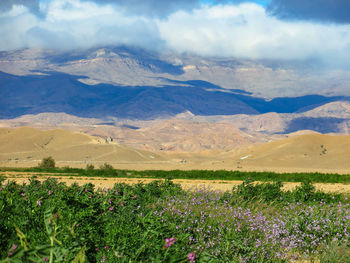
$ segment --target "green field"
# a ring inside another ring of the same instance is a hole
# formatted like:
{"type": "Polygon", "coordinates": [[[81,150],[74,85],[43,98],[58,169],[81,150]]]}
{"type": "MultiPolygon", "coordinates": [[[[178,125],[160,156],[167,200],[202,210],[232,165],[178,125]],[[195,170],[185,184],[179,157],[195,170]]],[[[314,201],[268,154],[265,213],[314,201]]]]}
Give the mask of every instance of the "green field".
{"type": "Polygon", "coordinates": [[[0,173],[13,172],[19,172],[38,173],[39,176],[41,173],[58,174],[61,176],[70,176],[101,177],[139,178],[171,179],[191,179],[214,180],[244,180],[251,179],[255,181],[268,182],[268,181],[295,182],[301,182],[308,181],[316,183],[350,183],[350,175],[336,174],[312,173],[285,173],[263,172],[245,172],[239,171],[215,170],[189,170],[191,171],[175,170],[168,171],[160,170],[147,170],[143,171],[125,170],[117,170],[112,168],[108,166],[97,169],[89,169],[71,168],[67,167],[63,168],[41,168],[37,167],[27,168],[0,168],[0,173]]]}
{"type": "Polygon", "coordinates": [[[29,184],[18,184],[1,180],[0,187],[0,262],[289,262],[293,260],[304,260],[326,262],[350,262],[350,202],[347,196],[340,194],[328,194],[316,191],[311,183],[304,183],[292,191],[281,191],[282,183],[278,182],[254,185],[251,181],[247,181],[225,193],[205,190],[185,191],[169,180],[153,182],[147,185],[139,184],[132,186],[124,184],[117,184],[111,189],[95,189],[93,184],[67,186],[52,179],[40,182],[32,178],[29,184]]]}

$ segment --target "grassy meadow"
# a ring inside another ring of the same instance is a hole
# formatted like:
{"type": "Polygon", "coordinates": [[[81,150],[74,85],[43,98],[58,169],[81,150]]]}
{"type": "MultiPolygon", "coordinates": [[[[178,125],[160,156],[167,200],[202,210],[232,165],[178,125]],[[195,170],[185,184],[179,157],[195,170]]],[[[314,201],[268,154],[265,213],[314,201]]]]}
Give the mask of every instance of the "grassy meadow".
{"type": "MultiPolygon", "coordinates": [[[[253,184],[253,180],[267,181],[278,174],[268,173],[264,174],[252,173],[250,177],[240,185],[227,192],[219,192],[201,188],[187,192],[170,180],[156,181],[146,185],[140,183],[135,185],[117,184],[111,189],[96,189],[93,184],[68,186],[53,179],[40,182],[33,177],[28,184],[20,184],[2,179],[0,185],[0,262],[253,262],[322,262],[350,262],[350,201],[345,194],[332,194],[316,191],[312,183],[305,181],[293,191],[281,191],[283,183],[278,181],[271,183],[253,184]]],[[[85,170],[73,169],[50,169],[55,173],[73,173],[81,175],[124,176],[151,176],[151,171],[140,172],[116,171],[109,167],[98,169],[85,170]]],[[[245,176],[236,172],[220,171],[216,172],[204,171],[201,178],[216,179],[226,176],[245,176]]],[[[168,172],[160,171],[152,176],[159,178],[181,176],[179,171],[168,172]]],[[[201,171],[182,172],[184,177],[198,178],[201,171]]],[[[322,175],[312,174],[312,179],[321,180],[322,175]]],[[[300,175],[288,175],[289,180],[295,180],[300,175]]],[[[331,180],[349,180],[344,175],[331,180]]]]}

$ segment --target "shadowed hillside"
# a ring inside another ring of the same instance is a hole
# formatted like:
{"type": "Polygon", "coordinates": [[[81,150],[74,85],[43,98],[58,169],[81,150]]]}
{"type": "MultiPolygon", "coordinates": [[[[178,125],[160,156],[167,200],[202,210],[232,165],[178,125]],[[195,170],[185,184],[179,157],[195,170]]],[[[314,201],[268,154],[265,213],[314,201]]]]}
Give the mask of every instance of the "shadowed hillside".
{"type": "Polygon", "coordinates": [[[311,109],[330,102],[349,99],[346,97],[327,97],[315,95],[291,98],[276,98],[270,101],[239,92],[229,92],[220,88],[214,89],[207,89],[211,84],[203,81],[177,82],[182,85],[157,87],[149,86],[116,86],[107,84],[87,85],[78,80],[84,77],[70,75],[62,73],[52,72],[42,75],[16,76],[0,72],[0,118],[11,118],[27,114],[35,114],[45,112],[63,112],[82,117],[101,117],[112,116],[121,118],[148,119],[159,117],[172,116],[184,112],[189,111],[196,115],[208,116],[214,115],[255,114],[268,112],[287,113],[299,112],[305,109],[311,109]]]}

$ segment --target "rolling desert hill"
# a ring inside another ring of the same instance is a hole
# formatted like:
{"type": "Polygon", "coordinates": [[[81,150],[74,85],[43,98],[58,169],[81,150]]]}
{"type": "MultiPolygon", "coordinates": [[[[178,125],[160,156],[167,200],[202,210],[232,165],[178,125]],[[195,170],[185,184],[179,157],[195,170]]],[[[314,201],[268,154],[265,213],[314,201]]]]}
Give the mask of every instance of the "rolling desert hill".
{"type": "Polygon", "coordinates": [[[241,152],[239,156],[236,156],[236,160],[239,166],[262,169],[290,169],[297,168],[305,170],[327,170],[330,172],[343,169],[350,171],[350,135],[326,135],[314,133],[313,134],[295,135],[295,134],[288,138],[267,143],[252,147],[248,150],[241,152]]]}
{"type": "Polygon", "coordinates": [[[57,129],[44,131],[26,127],[16,129],[0,128],[0,166],[36,166],[43,157],[53,156],[58,166],[85,167],[88,163],[98,166],[106,162],[117,168],[126,169],[162,169],[166,170],[173,169],[209,169],[218,170],[223,169],[249,171],[303,172],[308,171],[313,172],[317,171],[333,173],[335,172],[350,173],[350,135],[323,135],[307,131],[292,135],[288,138],[232,150],[222,149],[212,149],[199,152],[166,151],[159,153],[132,148],[98,137],[91,136],[81,133],[61,130],[57,129]]]}
{"type": "Polygon", "coordinates": [[[152,162],[162,162],[166,160],[158,154],[145,151],[132,149],[109,141],[101,138],[75,132],[60,130],[50,130],[44,131],[26,127],[12,129],[0,128],[0,160],[1,166],[12,165],[18,164],[28,166],[35,166],[43,157],[52,156],[58,163],[64,163],[71,166],[78,164],[83,165],[87,163],[101,164],[105,162],[117,163],[152,162]]]}

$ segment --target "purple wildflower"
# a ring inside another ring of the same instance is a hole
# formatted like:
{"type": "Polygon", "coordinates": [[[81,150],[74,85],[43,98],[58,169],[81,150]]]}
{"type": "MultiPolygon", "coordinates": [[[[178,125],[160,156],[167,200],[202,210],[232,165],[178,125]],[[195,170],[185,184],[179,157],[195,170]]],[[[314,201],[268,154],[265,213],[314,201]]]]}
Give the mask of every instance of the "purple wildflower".
{"type": "Polygon", "coordinates": [[[108,209],[111,211],[115,210],[114,209],[114,207],[112,206],[108,209]]]}
{"type": "Polygon", "coordinates": [[[195,261],[195,254],[196,253],[192,252],[188,254],[188,257],[187,257],[190,263],[194,263],[195,261]]]}
{"type": "Polygon", "coordinates": [[[52,194],[52,190],[49,190],[48,193],[48,195],[51,195],[52,194]]]}
{"type": "Polygon", "coordinates": [[[36,202],[38,206],[41,206],[42,202],[43,201],[39,200],[36,202]]]}
{"type": "Polygon", "coordinates": [[[46,258],[45,256],[43,259],[44,262],[47,262],[48,260],[47,256],[46,258]]]}
{"type": "Polygon", "coordinates": [[[174,237],[170,238],[166,238],[165,241],[164,249],[166,249],[174,244],[176,240],[176,238],[172,238],[174,237]]]}
{"type": "Polygon", "coordinates": [[[104,256],[103,256],[100,262],[103,263],[106,261],[106,257],[104,256]]]}

